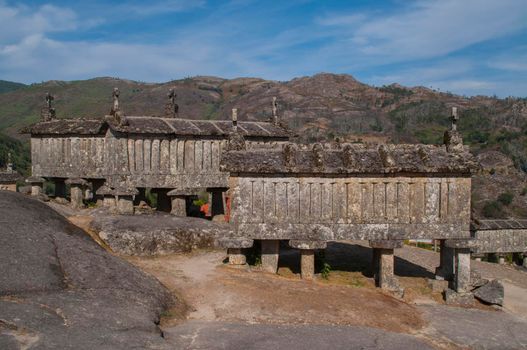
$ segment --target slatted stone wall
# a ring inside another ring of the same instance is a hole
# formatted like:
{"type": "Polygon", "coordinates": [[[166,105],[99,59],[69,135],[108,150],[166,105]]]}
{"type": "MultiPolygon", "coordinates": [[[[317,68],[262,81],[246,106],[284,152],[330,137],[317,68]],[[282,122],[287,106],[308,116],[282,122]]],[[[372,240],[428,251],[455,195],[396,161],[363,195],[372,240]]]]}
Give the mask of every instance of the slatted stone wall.
{"type": "Polygon", "coordinates": [[[470,178],[412,177],[345,177],[340,178],[326,177],[267,177],[235,177],[231,179],[232,209],[232,222],[236,224],[240,232],[251,232],[267,238],[275,232],[275,238],[286,238],[321,234],[330,236],[324,239],[372,239],[370,233],[374,233],[378,239],[397,238],[434,238],[469,237],[468,229],[470,214],[470,194],[471,182],[470,178]]]}

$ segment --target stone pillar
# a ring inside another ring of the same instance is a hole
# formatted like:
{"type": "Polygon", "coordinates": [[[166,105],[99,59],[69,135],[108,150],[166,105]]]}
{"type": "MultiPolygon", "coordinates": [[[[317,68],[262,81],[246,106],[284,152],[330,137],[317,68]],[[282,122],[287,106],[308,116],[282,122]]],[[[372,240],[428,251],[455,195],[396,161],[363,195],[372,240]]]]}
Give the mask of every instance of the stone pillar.
{"type": "Polygon", "coordinates": [[[391,289],[391,285],[394,279],[394,249],[378,249],[378,286],[382,289],[391,289]]]}
{"type": "Polygon", "coordinates": [[[301,259],[301,275],[302,279],[310,280],[313,279],[315,271],[315,261],[314,250],[310,249],[302,249],[301,251],[300,249],[301,259]]]}
{"type": "Polygon", "coordinates": [[[73,209],[77,209],[84,208],[84,190],[87,184],[86,180],[79,178],[70,178],[65,181],[65,185],[66,184],[70,186],[70,194],[71,206],[73,209]]]}
{"type": "Polygon", "coordinates": [[[394,249],[402,247],[404,241],[396,240],[377,240],[368,242],[373,249],[373,257],[375,261],[373,262],[374,272],[374,276],[377,286],[384,290],[394,292],[402,297],[404,291],[400,286],[394,272],[394,249]]]}
{"type": "Polygon", "coordinates": [[[27,179],[26,178],[26,183],[29,183],[31,187],[31,195],[34,196],[39,196],[43,194],[44,193],[43,189],[44,179],[39,177],[31,177],[27,179]]]}
{"type": "Polygon", "coordinates": [[[243,252],[242,248],[228,248],[227,252],[228,254],[229,264],[232,265],[245,265],[246,263],[246,257],[244,253],[243,252]]]}
{"type": "Polygon", "coordinates": [[[116,207],[116,200],[114,196],[110,195],[105,195],[103,199],[103,206],[108,208],[111,210],[115,209],[116,207]]]}
{"type": "Polygon", "coordinates": [[[120,195],[118,196],[117,209],[118,213],[122,215],[134,215],[133,196],[129,195],[120,195]]]}
{"type": "Polygon", "coordinates": [[[503,255],[499,255],[498,259],[498,263],[501,265],[504,265],[505,263],[505,257],[503,255]]]}
{"type": "Polygon", "coordinates": [[[84,208],[83,198],[84,198],[83,192],[83,188],[82,184],[72,183],[70,189],[71,208],[78,209],[84,208]]]}
{"type": "Polygon", "coordinates": [[[171,214],[177,216],[185,217],[187,216],[186,205],[186,196],[179,195],[177,196],[172,196],[171,199],[171,214]]]}
{"type": "Polygon", "coordinates": [[[43,188],[40,184],[36,184],[35,183],[31,184],[31,195],[34,196],[38,196],[42,194],[43,192],[43,188]]]}
{"type": "Polygon", "coordinates": [[[289,245],[293,248],[299,249],[301,258],[300,264],[301,268],[301,275],[302,279],[310,280],[313,279],[315,272],[315,249],[324,249],[328,246],[326,241],[293,240],[289,240],[289,245]]]}
{"type": "Polygon", "coordinates": [[[263,270],[267,272],[276,273],[278,269],[279,252],[280,240],[261,240],[261,261],[263,270]]]}
{"type": "Polygon", "coordinates": [[[63,179],[54,179],[55,189],[55,197],[62,198],[66,198],[66,189],[65,180],[63,179]]]}
{"type": "Polygon", "coordinates": [[[482,261],[481,257],[477,257],[476,256],[475,261],[481,262],[482,261]]]}
{"type": "Polygon", "coordinates": [[[435,274],[436,279],[441,280],[451,280],[454,274],[454,252],[453,248],[447,247],[446,244],[446,240],[440,240],[440,266],[436,268],[435,274]]]}
{"type": "Polygon", "coordinates": [[[526,268],[527,268],[527,253],[524,253],[523,256],[523,267],[526,268]]]}
{"type": "Polygon", "coordinates": [[[471,288],[471,269],[470,248],[455,248],[455,289],[457,293],[462,293],[469,292],[471,288]]]}

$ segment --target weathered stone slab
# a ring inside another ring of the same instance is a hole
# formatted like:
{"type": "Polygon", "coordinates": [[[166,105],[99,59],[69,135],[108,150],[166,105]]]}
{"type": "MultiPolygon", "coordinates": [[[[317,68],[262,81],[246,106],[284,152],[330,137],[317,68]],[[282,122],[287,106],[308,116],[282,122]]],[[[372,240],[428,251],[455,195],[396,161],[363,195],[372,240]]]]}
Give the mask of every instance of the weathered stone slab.
{"type": "Polygon", "coordinates": [[[487,304],[491,304],[498,305],[502,306],[504,299],[504,287],[502,283],[498,280],[493,280],[478,288],[473,291],[475,297],[479,300],[487,304]]]}

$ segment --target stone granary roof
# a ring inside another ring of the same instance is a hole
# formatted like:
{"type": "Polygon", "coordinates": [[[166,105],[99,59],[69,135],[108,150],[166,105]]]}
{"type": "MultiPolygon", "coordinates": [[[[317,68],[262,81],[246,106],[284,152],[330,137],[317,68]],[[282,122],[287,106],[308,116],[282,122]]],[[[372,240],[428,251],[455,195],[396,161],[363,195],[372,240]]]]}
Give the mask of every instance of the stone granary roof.
{"type": "Polygon", "coordinates": [[[230,151],[223,154],[221,165],[221,170],[233,173],[292,174],[400,174],[408,173],[431,174],[469,174],[475,171],[478,167],[473,155],[468,152],[447,152],[444,146],[403,144],[395,144],[375,146],[360,144],[347,144],[338,149],[323,149],[322,145],[316,144],[311,150],[300,150],[293,144],[288,144],[281,150],[264,150],[230,151]]]}
{"type": "Polygon", "coordinates": [[[507,219],[505,220],[501,219],[499,220],[473,220],[471,223],[471,230],[475,231],[496,230],[506,230],[523,229],[527,229],[527,219],[507,219]]]}
{"type": "Polygon", "coordinates": [[[29,133],[33,135],[95,135],[102,134],[106,131],[107,127],[106,123],[102,120],[86,119],[54,119],[54,120],[38,122],[22,130],[22,133],[29,133]]]}
{"type": "Polygon", "coordinates": [[[0,171],[0,183],[12,183],[16,182],[22,178],[20,174],[19,173],[15,171],[9,172],[4,171],[0,171]]]}
{"type": "MultiPolygon", "coordinates": [[[[57,119],[34,124],[22,130],[23,133],[29,133],[33,135],[69,135],[73,134],[82,135],[93,135],[104,134],[108,127],[118,132],[129,134],[179,135],[184,136],[226,136],[230,134],[232,130],[232,122],[225,120],[195,120],[175,118],[166,118],[150,116],[125,116],[122,123],[116,122],[113,118],[109,117],[103,120],[89,119],[57,119]]],[[[237,125],[239,134],[240,133],[245,137],[271,137],[286,138],[290,136],[290,131],[279,125],[273,123],[267,122],[239,121],[237,125]]]]}

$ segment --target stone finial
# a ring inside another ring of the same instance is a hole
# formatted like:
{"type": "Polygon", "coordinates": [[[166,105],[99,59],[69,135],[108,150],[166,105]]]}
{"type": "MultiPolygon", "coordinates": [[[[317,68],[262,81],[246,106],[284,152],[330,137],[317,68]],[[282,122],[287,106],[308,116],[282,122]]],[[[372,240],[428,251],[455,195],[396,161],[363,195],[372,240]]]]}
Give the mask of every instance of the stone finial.
{"type": "Polygon", "coordinates": [[[13,171],[13,166],[11,156],[11,152],[8,152],[7,157],[6,168],[7,172],[12,173],[13,171]]]}
{"type": "Polygon", "coordinates": [[[52,109],[52,101],[54,100],[54,96],[52,95],[48,92],[47,94],[46,92],[46,98],[45,96],[46,104],[48,109],[52,109]]]}
{"type": "Polygon", "coordinates": [[[112,92],[113,104],[112,110],[114,113],[114,114],[118,112],[120,110],[119,105],[119,100],[120,92],[118,88],[116,87],[115,87],[112,92]]]}
{"type": "Polygon", "coordinates": [[[231,116],[232,120],[232,124],[233,130],[235,132],[237,132],[237,109],[233,107],[231,116]]]}
{"type": "Polygon", "coordinates": [[[174,88],[170,88],[168,95],[169,100],[165,107],[165,116],[174,118],[178,116],[178,112],[179,108],[178,104],[176,103],[176,99],[177,95],[174,88]]]}
{"type": "Polygon", "coordinates": [[[447,130],[444,134],[444,143],[448,152],[464,152],[463,140],[461,135],[457,129],[457,122],[459,119],[457,112],[457,108],[452,106],[451,115],[450,119],[452,123],[451,126],[451,130],[447,130]]]}
{"type": "Polygon", "coordinates": [[[278,110],[277,98],[274,96],[272,99],[272,120],[275,125],[278,125],[279,123],[278,110]]]}
{"type": "Polygon", "coordinates": [[[126,124],[126,121],[124,117],[123,119],[123,114],[120,109],[119,101],[120,93],[119,88],[115,87],[112,92],[113,104],[110,114],[115,117],[120,126],[126,124]]]}
{"type": "Polygon", "coordinates": [[[284,146],[283,150],[284,160],[284,164],[288,167],[294,167],[296,164],[296,157],[297,147],[293,143],[289,143],[284,146]]]}
{"type": "Polygon", "coordinates": [[[452,107],[451,112],[451,130],[456,131],[457,129],[457,122],[459,119],[457,111],[457,107],[452,107]]]}
{"type": "Polygon", "coordinates": [[[52,106],[52,101],[56,98],[48,92],[45,96],[45,105],[41,110],[41,117],[42,121],[49,121],[55,118],[55,110],[52,106]]]}
{"type": "Polygon", "coordinates": [[[378,152],[384,167],[392,167],[396,165],[396,163],[394,159],[387,148],[387,146],[383,144],[380,144],[378,148],[378,152]]]}
{"type": "Polygon", "coordinates": [[[343,147],[342,152],[342,160],[344,167],[348,168],[352,168],[355,167],[355,161],[353,155],[353,149],[351,145],[348,144],[343,147]]]}
{"type": "Polygon", "coordinates": [[[324,167],[324,151],[323,146],[319,143],[315,143],[312,149],[313,155],[313,160],[315,167],[320,168],[324,167]]]}

